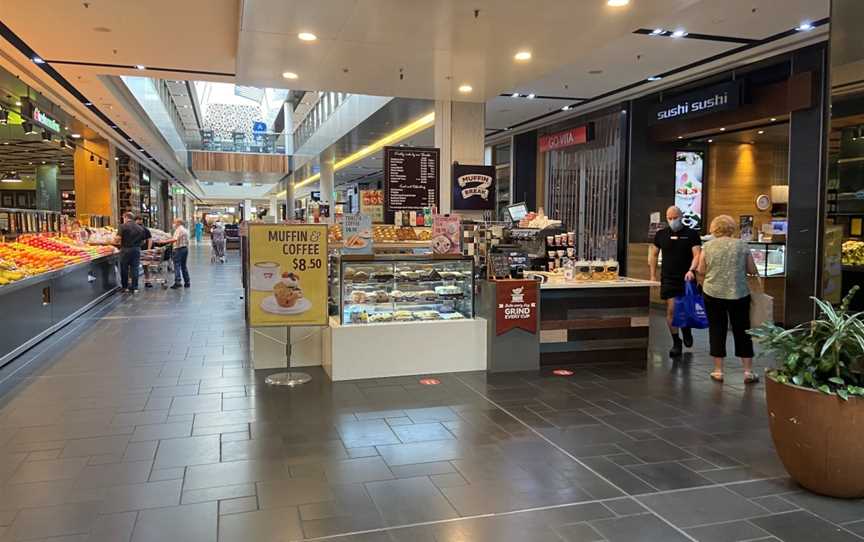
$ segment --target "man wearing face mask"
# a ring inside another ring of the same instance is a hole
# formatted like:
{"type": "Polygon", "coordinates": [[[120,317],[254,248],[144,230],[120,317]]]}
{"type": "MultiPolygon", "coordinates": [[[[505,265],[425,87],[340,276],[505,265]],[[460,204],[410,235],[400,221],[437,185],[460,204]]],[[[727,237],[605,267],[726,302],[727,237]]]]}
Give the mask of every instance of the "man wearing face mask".
{"type": "MultiPolygon", "coordinates": [[[[658,254],[662,251],[663,259],[660,277],[661,288],[660,295],[667,303],[666,318],[673,341],[673,346],[669,353],[673,358],[682,355],[682,340],[677,329],[671,325],[674,314],[675,297],[685,295],[685,282],[694,280],[701,248],[701,241],[699,232],[685,226],[682,221],[682,211],[676,206],[670,206],[666,212],[668,227],[657,232],[649,255],[650,280],[657,281],[658,254]]],[[[690,328],[682,328],[683,346],[690,347],[694,344],[690,328]]]]}

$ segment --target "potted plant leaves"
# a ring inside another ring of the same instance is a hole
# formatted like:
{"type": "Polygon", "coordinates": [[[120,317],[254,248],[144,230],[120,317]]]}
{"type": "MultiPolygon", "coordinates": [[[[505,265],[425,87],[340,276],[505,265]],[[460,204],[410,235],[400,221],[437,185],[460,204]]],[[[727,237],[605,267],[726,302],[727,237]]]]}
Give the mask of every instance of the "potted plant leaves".
{"type": "Polygon", "coordinates": [[[778,367],[767,372],[766,397],[770,428],[776,450],[789,475],[805,488],[823,495],[844,498],[864,498],[864,312],[854,313],[849,310],[850,302],[860,287],[854,286],[837,308],[822,300],[813,298],[821,312],[818,318],[788,330],[768,323],[750,331],[755,340],[776,356],[778,367]]]}

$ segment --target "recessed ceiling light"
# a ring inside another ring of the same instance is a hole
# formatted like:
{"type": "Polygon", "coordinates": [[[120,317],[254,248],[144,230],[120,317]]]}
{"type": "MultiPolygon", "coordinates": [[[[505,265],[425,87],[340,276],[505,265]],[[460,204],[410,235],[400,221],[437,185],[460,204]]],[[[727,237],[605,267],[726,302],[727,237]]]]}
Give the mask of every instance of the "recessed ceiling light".
{"type": "Polygon", "coordinates": [[[309,42],[317,40],[317,36],[315,34],[307,32],[300,32],[297,37],[301,40],[309,42]]]}
{"type": "Polygon", "coordinates": [[[76,139],[81,137],[81,135],[76,133],[72,133],[74,134],[70,134],[72,138],[76,138],[76,139]]]}
{"type": "Polygon", "coordinates": [[[679,141],[680,140],[683,139],[683,136],[678,136],[679,141]]]}
{"type": "Polygon", "coordinates": [[[136,67],[135,68],[139,70],[144,70],[147,68],[143,65],[139,64],[134,66],[136,67]]]}
{"type": "Polygon", "coordinates": [[[769,120],[772,122],[776,122],[777,119],[773,117],[769,120]]]}
{"type": "Polygon", "coordinates": [[[665,33],[666,32],[664,29],[660,28],[654,28],[656,29],[652,30],[651,35],[661,35],[665,33]]]}
{"type": "Polygon", "coordinates": [[[688,35],[688,32],[682,29],[678,29],[680,30],[675,30],[671,35],[672,38],[682,38],[688,35]]]}
{"type": "Polygon", "coordinates": [[[535,94],[533,93],[531,93],[527,95],[526,98],[530,99],[534,99],[535,98],[535,94]]]}
{"type": "Polygon", "coordinates": [[[458,87],[459,92],[463,93],[464,94],[470,93],[473,91],[473,87],[471,85],[467,84],[463,84],[458,87]]]}
{"type": "Polygon", "coordinates": [[[15,103],[15,105],[19,107],[22,106],[22,102],[19,100],[18,99],[15,103]]]}
{"type": "Polygon", "coordinates": [[[652,81],[650,82],[662,80],[662,77],[660,76],[651,76],[647,78],[647,81],[652,81]]]}
{"type": "Polygon", "coordinates": [[[720,130],[721,131],[725,131],[726,129],[725,127],[721,127],[720,130]]]}
{"type": "Polygon", "coordinates": [[[607,5],[613,7],[621,7],[625,6],[629,4],[630,0],[607,0],[607,5]]]}
{"type": "Polygon", "coordinates": [[[520,97],[520,94],[518,93],[513,93],[511,96],[511,97],[516,98],[520,97]]]}
{"type": "Polygon", "coordinates": [[[713,139],[708,139],[707,143],[708,142],[709,143],[713,143],[713,139]]]}
{"type": "Polygon", "coordinates": [[[531,59],[533,54],[529,51],[519,51],[514,55],[514,59],[518,61],[527,61],[531,59]]]}
{"type": "Polygon", "coordinates": [[[298,79],[298,75],[293,72],[287,71],[282,73],[282,77],[286,79],[294,80],[298,79]]]}
{"type": "Polygon", "coordinates": [[[759,130],[757,133],[760,135],[764,134],[765,133],[764,130],[759,130]]]}
{"type": "Polygon", "coordinates": [[[809,21],[805,21],[795,28],[798,31],[802,31],[804,32],[812,30],[815,28],[813,24],[809,21]]]}
{"type": "Polygon", "coordinates": [[[88,101],[86,103],[85,101],[85,106],[91,106],[93,105],[92,102],[88,101]]]}
{"type": "Polygon", "coordinates": [[[35,56],[32,59],[33,62],[37,64],[44,64],[45,62],[41,57],[35,56]]]}
{"type": "Polygon", "coordinates": [[[571,106],[568,105],[561,108],[562,111],[567,111],[571,109],[571,106]]]}

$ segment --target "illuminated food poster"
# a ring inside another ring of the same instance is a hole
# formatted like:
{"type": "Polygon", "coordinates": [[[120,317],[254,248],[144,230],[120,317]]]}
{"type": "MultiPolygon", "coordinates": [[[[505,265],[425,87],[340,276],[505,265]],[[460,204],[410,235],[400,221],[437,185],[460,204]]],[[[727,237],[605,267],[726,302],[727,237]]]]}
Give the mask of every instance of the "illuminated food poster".
{"type": "Polygon", "coordinates": [[[676,159],[675,205],[681,209],[683,216],[683,224],[698,231],[701,227],[702,221],[703,181],[704,164],[703,153],[691,151],[677,151],[676,159]]]}

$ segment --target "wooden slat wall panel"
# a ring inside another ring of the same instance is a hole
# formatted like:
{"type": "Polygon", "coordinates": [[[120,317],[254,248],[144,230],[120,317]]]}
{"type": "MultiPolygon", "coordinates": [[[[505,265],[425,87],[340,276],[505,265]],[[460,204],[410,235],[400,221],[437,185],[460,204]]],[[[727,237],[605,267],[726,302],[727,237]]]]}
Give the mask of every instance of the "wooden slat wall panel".
{"type": "Polygon", "coordinates": [[[214,152],[197,152],[191,152],[191,161],[192,169],[198,171],[216,171],[262,173],[290,173],[289,157],[282,155],[214,152]]]}

